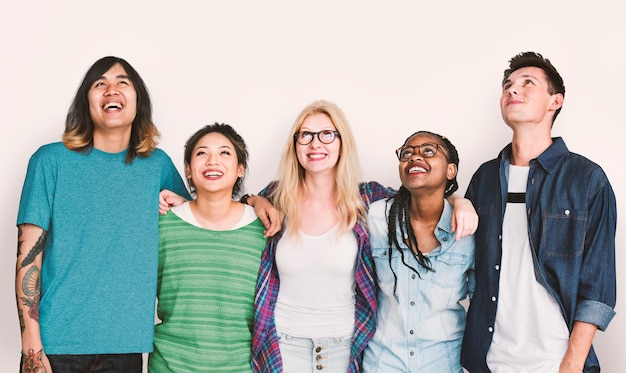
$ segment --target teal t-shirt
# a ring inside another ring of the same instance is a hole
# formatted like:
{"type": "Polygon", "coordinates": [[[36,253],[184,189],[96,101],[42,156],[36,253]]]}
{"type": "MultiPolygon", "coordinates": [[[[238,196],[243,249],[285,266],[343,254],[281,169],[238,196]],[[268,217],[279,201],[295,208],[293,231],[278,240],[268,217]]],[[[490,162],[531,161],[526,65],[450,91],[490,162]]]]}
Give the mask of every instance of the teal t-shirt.
{"type": "Polygon", "coordinates": [[[84,153],[68,150],[61,142],[43,146],[31,157],[20,201],[17,224],[27,223],[36,225],[48,231],[41,274],[40,324],[42,341],[47,354],[92,354],[150,352],[152,348],[158,253],[158,192],[163,189],[169,189],[189,198],[185,185],[169,157],[162,150],[156,149],[150,157],[137,158],[130,164],[124,163],[126,152],[108,153],[94,149],[84,153]]]}

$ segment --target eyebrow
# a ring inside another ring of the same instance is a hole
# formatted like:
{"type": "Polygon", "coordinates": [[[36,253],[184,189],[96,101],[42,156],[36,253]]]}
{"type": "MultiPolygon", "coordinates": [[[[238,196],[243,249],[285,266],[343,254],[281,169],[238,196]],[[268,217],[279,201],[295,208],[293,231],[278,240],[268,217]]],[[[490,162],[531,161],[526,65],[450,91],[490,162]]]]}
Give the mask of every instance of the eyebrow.
{"type": "MultiPolygon", "coordinates": [[[[114,77],[116,79],[124,79],[131,80],[129,76],[121,74],[114,77]]],[[[100,78],[96,79],[96,81],[103,80],[103,79],[106,80],[107,78],[106,76],[102,75],[100,78]]]]}
{"type": "MultiPolygon", "coordinates": [[[[233,149],[230,146],[226,145],[216,147],[219,149],[233,149]]],[[[209,147],[210,146],[200,145],[202,146],[198,146],[195,148],[196,150],[201,149],[208,149],[209,147]]]]}
{"type": "MultiPolygon", "coordinates": [[[[531,78],[535,80],[539,80],[540,79],[536,76],[532,74],[524,74],[519,77],[520,78],[531,78]]],[[[509,78],[502,83],[502,86],[506,85],[506,84],[511,82],[510,76],[509,78]]]]}

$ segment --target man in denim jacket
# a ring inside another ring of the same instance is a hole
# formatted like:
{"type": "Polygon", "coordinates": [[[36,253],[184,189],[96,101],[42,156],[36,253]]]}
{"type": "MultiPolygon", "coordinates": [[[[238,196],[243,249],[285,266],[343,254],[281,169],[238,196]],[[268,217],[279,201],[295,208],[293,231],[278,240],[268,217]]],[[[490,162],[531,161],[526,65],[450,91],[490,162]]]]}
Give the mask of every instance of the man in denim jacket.
{"type": "Polygon", "coordinates": [[[600,367],[591,343],[598,328],[604,331],[615,314],[616,290],[615,252],[616,206],[614,194],[606,175],[598,165],[579,155],[569,152],[562,138],[551,138],[551,127],[563,104],[565,90],[562,78],[549,60],[535,52],[526,52],[513,57],[504,73],[500,103],[503,119],[513,131],[512,143],[503,149],[498,158],[483,164],[473,176],[466,195],[474,204],[479,215],[479,226],[475,235],[476,249],[476,290],[469,309],[462,350],[462,365],[471,372],[600,372],[600,367]]]}

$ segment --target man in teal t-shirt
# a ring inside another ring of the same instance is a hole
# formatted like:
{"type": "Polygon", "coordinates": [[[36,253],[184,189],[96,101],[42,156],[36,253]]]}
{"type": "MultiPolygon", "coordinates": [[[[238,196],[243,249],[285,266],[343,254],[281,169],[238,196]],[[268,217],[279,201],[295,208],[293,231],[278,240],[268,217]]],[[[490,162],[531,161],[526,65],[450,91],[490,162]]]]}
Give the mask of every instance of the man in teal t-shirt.
{"type": "Polygon", "coordinates": [[[71,365],[85,372],[96,366],[104,368],[98,372],[142,372],[142,353],[152,351],[158,248],[158,194],[161,189],[170,189],[190,199],[181,177],[166,153],[156,147],[157,129],[152,122],[150,97],[143,81],[135,69],[124,60],[116,57],[104,57],[91,66],[77,92],[68,114],[62,142],[44,145],[31,157],[22,193],[18,215],[18,247],[16,285],[18,310],[22,332],[22,372],[35,372],[42,367],[55,372],[67,371],[71,365]]]}

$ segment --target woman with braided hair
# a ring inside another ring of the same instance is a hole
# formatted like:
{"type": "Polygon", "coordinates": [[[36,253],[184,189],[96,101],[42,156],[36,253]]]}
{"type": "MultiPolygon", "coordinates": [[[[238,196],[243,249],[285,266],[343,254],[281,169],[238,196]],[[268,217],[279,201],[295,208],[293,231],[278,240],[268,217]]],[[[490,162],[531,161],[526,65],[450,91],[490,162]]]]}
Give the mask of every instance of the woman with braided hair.
{"type": "Polygon", "coordinates": [[[458,154],[453,144],[445,137],[426,131],[419,131],[410,136],[396,152],[399,160],[399,173],[402,185],[394,197],[372,203],[368,213],[371,246],[375,263],[378,289],[377,298],[378,303],[376,331],[364,354],[363,371],[367,373],[382,372],[407,372],[422,371],[432,373],[461,373],[460,352],[465,322],[465,309],[461,303],[473,290],[474,240],[472,235],[456,240],[451,228],[452,208],[446,198],[457,190],[458,154]]]}

